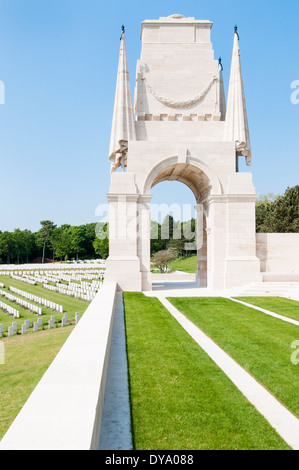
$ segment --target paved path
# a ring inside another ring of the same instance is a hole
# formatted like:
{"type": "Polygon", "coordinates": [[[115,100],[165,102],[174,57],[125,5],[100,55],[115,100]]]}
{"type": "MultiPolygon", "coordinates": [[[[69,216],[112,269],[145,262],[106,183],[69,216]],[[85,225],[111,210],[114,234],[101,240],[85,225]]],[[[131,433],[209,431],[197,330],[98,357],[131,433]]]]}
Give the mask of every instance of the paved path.
{"type": "Polygon", "coordinates": [[[237,302],[246,306],[260,311],[266,314],[279,319],[286,322],[299,326],[299,321],[295,320],[268,310],[261,308],[249,303],[232,298],[236,295],[234,291],[211,291],[207,288],[199,288],[196,283],[190,282],[182,281],[180,282],[173,282],[153,283],[153,290],[145,293],[148,296],[155,297],[159,296],[164,298],[171,297],[218,297],[227,298],[232,301],[237,302]]]}
{"type": "MultiPolygon", "coordinates": [[[[197,283],[193,282],[180,281],[172,282],[162,281],[164,282],[153,282],[152,284],[153,290],[145,293],[148,296],[155,297],[158,295],[165,297],[222,297],[226,293],[223,291],[213,291],[207,288],[199,287],[197,283]]],[[[229,295],[234,295],[234,292],[228,292],[229,295]]]]}
{"type": "Polygon", "coordinates": [[[206,335],[180,312],[166,299],[164,295],[156,295],[156,296],[172,315],[199,345],[230,379],[250,402],[265,418],[290,447],[295,450],[299,450],[299,420],[289,411],[271,394],[248,373],[206,335]]]}

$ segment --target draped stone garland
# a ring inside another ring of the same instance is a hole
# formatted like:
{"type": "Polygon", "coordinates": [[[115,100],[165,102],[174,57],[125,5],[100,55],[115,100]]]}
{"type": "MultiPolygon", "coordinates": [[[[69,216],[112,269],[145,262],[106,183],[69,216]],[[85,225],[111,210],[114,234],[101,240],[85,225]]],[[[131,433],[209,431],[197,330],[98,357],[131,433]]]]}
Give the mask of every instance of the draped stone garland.
{"type": "Polygon", "coordinates": [[[218,75],[213,76],[213,77],[207,86],[202,90],[200,94],[190,99],[186,100],[172,100],[162,96],[151,86],[148,80],[143,73],[140,78],[145,82],[147,88],[150,92],[159,102],[168,107],[181,109],[185,108],[189,108],[199,103],[205,97],[212,86],[218,79],[218,75]]]}

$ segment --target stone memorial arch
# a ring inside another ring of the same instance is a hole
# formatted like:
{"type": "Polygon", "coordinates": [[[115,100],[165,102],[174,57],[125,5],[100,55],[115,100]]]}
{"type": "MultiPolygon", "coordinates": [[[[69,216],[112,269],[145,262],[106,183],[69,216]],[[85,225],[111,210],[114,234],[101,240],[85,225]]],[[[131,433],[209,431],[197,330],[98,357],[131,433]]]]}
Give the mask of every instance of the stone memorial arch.
{"type": "Polygon", "coordinates": [[[227,106],[224,92],[221,60],[215,60],[211,39],[212,22],[187,18],[181,15],[173,15],[169,17],[143,21],[141,30],[142,50],[137,66],[134,108],[131,94],[127,61],[124,28],[122,33],[109,158],[111,165],[111,183],[108,196],[109,210],[109,237],[110,251],[106,269],[106,279],[116,281],[121,289],[127,291],[151,291],[150,255],[150,217],[151,189],[162,181],[180,181],[189,187],[194,194],[198,216],[198,268],[197,277],[200,284],[214,290],[221,290],[244,285],[261,280],[260,261],[256,255],[255,203],[257,197],[250,173],[238,171],[238,158],[245,157],[247,165],[251,165],[251,152],[241,67],[238,32],[235,27],[232,62],[227,106]]]}

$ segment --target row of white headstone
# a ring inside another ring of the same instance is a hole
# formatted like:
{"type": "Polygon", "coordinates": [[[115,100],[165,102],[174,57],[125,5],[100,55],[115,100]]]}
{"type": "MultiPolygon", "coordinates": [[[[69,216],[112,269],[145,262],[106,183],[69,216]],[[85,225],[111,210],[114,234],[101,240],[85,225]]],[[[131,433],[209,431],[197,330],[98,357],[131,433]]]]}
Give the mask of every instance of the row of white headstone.
{"type": "MultiPolygon", "coordinates": [[[[98,268],[94,269],[87,270],[87,269],[82,270],[76,269],[77,270],[69,269],[62,270],[48,269],[22,270],[14,269],[10,271],[14,274],[22,276],[23,275],[28,275],[35,276],[37,272],[41,275],[47,275],[51,272],[51,275],[55,275],[59,276],[64,275],[70,276],[72,278],[79,276],[83,277],[90,276],[93,278],[102,274],[106,271],[102,268],[98,268]]],[[[0,274],[8,274],[8,271],[0,270],[0,274]]]]}
{"type": "MultiPolygon", "coordinates": [[[[80,270],[80,272],[76,271],[36,270],[21,271],[15,270],[10,272],[10,276],[14,279],[34,285],[38,282],[42,284],[44,288],[53,291],[87,301],[92,301],[103,283],[104,275],[104,269],[98,269],[94,270],[80,270]],[[62,280],[69,283],[68,285],[59,283],[62,280]],[[47,284],[49,282],[55,283],[56,287],[47,284]],[[70,282],[75,280],[81,283],[75,282],[70,282]]],[[[29,293],[24,297],[30,300],[35,301],[34,299],[29,297],[29,293]]],[[[55,308],[53,309],[62,313],[60,305],[59,308],[55,308]]],[[[5,273],[7,276],[7,271],[0,271],[0,275],[5,273]]]]}
{"type": "MultiPolygon", "coordinates": [[[[95,273],[92,275],[83,274],[81,275],[75,274],[71,275],[64,273],[60,273],[56,275],[51,272],[52,273],[44,274],[39,273],[39,277],[44,278],[44,280],[48,280],[50,282],[56,282],[63,281],[67,282],[74,281],[79,281],[79,282],[83,281],[102,280],[103,278],[103,274],[99,273],[95,273]]],[[[33,276],[30,276],[31,279],[33,279],[33,276]]],[[[37,276],[34,277],[37,278],[37,276]]]]}
{"type": "Polygon", "coordinates": [[[1,309],[8,312],[10,314],[14,316],[15,318],[19,318],[20,316],[20,314],[18,310],[8,305],[2,301],[0,301],[0,309],[1,309]]]}
{"type": "Polygon", "coordinates": [[[88,292],[83,292],[80,290],[73,288],[69,288],[69,286],[62,284],[57,283],[56,287],[51,285],[45,284],[42,286],[46,289],[66,295],[81,299],[87,301],[92,301],[95,296],[97,292],[95,290],[88,292]]]}
{"type": "Polygon", "coordinates": [[[90,287],[96,289],[100,289],[103,283],[103,280],[92,280],[91,282],[81,281],[81,285],[83,288],[86,287],[90,287]]]}
{"type": "Polygon", "coordinates": [[[101,287],[102,283],[101,282],[99,286],[97,285],[92,285],[89,283],[81,281],[81,285],[75,282],[70,282],[67,286],[66,284],[56,283],[56,287],[66,288],[72,292],[73,291],[77,291],[81,293],[82,294],[86,293],[87,294],[95,294],[100,287],[101,287]]]}
{"type": "Polygon", "coordinates": [[[28,284],[32,285],[36,285],[36,281],[34,280],[28,279],[22,276],[18,276],[13,274],[10,274],[11,278],[17,280],[28,283],[28,284]]]}
{"type": "MultiPolygon", "coordinates": [[[[56,271],[52,270],[46,271],[37,270],[33,271],[12,271],[9,273],[20,277],[24,277],[28,279],[33,280],[39,276],[42,277],[46,277],[55,279],[56,281],[61,279],[66,281],[73,280],[83,280],[102,279],[104,275],[105,271],[102,269],[99,270],[87,271],[79,271],[81,272],[75,271],[56,271]]],[[[0,275],[4,274],[8,275],[8,272],[0,271],[0,275]]]]}
{"type": "Polygon", "coordinates": [[[35,284],[37,282],[44,283],[51,282],[55,283],[61,281],[61,280],[66,282],[75,281],[103,281],[104,277],[104,270],[102,269],[95,270],[86,272],[80,272],[80,273],[72,271],[39,271],[19,271],[15,270],[8,273],[7,271],[0,271],[0,276],[9,274],[13,278],[19,280],[23,282],[27,282],[31,284],[35,284]]]}
{"type": "MultiPolygon", "coordinates": [[[[14,335],[17,331],[17,322],[12,322],[12,326],[8,327],[8,337],[10,337],[14,335]]],[[[33,323],[33,332],[38,332],[39,328],[43,327],[42,326],[42,319],[43,318],[39,317],[36,322],[33,323]]],[[[21,334],[26,334],[30,326],[30,324],[29,320],[25,320],[24,324],[21,327],[21,334]]],[[[50,320],[48,322],[48,327],[49,329],[53,329],[55,324],[55,316],[52,316],[50,320]]],[[[67,325],[68,317],[65,313],[62,319],[62,327],[65,327],[67,325]]],[[[80,314],[76,312],[75,316],[75,320],[76,324],[79,322],[80,318],[80,314]]],[[[0,324],[0,338],[1,338],[4,331],[4,329],[3,324],[0,324]]]]}
{"type": "Polygon", "coordinates": [[[76,272],[71,274],[67,273],[62,274],[60,273],[56,276],[66,281],[82,281],[103,280],[105,271],[101,270],[96,272],[90,273],[92,272],[86,273],[82,273],[80,274],[76,272]]]}
{"type": "Polygon", "coordinates": [[[79,275],[76,273],[62,272],[59,271],[54,273],[51,271],[27,271],[23,272],[19,271],[14,271],[12,277],[25,282],[29,282],[32,284],[36,284],[36,282],[42,283],[43,287],[55,292],[54,288],[45,286],[50,282],[55,283],[58,290],[55,291],[63,294],[77,297],[90,302],[95,296],[102,285],[104,276],[103,277],[104,269],[100,270],[94,270],[87,273],[83,272],[79,275]],[[68,285],[59,283],[61,280],[69,283],[68,285]],[[79,282],[72,282],[76,279],[79,282]],[[85,280],[88,276],[89,280],[85,280]]]}
{"type": "Polygon", "coordinates": [[[0,291],[0,296],[3,296],[10,301],[15,302],[19,305],[30,311],[35,313],[38,315],[42,315],[42,308],[30,303],[25,300],[15,296],[5,291],[1,290],[0,291]]]}
{"type": "Polygon", "coordinates": [[[36,296],[25,291],[18,289],[14,287],[10,287],[10,290],[14,293],[18,295],[19,295],[39,304],[56,311],[60,313],[63,313],[63,306],[54,302],[48,300],[41,297],[36,296]]]}

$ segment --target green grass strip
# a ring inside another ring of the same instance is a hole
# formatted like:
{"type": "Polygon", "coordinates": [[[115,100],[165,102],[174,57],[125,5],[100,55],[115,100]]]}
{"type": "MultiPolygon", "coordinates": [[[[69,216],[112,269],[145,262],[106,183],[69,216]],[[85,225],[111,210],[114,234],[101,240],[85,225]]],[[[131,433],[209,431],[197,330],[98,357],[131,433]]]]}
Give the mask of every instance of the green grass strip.
{"type": "Polygon", "coordinates": [[[185,258],[179,258],[174,261],[170,263],[169,268],[173,270],[180,271],[187,273],[191,273],[192,274],[196,272],[197,268],[197,255],[192,255],[192,256],[185,258]]]}
{"type": "Polygon", "coordinates": [[[271,317],[261,312],[234,302],[228,299],[218,298],[170,298],[170,302],[182,313],[186,316],[262,384],[282,403],[294,414],[299,418],[299,402],[298,398],[299,382],[299,369],[291,361],[292,350],[291,345],[295,340],[299,340],[299,327],[271,317]]]}
{"type": "MultiPolygon", "coordinates": [[[[46,371],[72,331],[74,327],[66,327],[58,329],[43,331],[37,334],[19,336],[2,340],[5,347],[5,364],[0,364],[0,385],[1,395],[0,418],[0,440],[2,439],[23,406],[46,371]]],[[[47,397],[45,397],[45,408],[47,405],[47,397]]]]}
{"type": "Polygon", "coordinates": [[[147,297],[139,293],[124,293],[124,299],[131,402],[134,443],[136,450],[198,450],[288,449],[287,445],[274,430],[208,356],[184,330],[157,299],[147,297]]]}
{"type": "Polygon", "coordinates": [[[294,300],[289,299],[280,297],[236,297],[237,300],[240,300],[276,313],[298,321],[299,321],[299,302],[294,300]]]}

